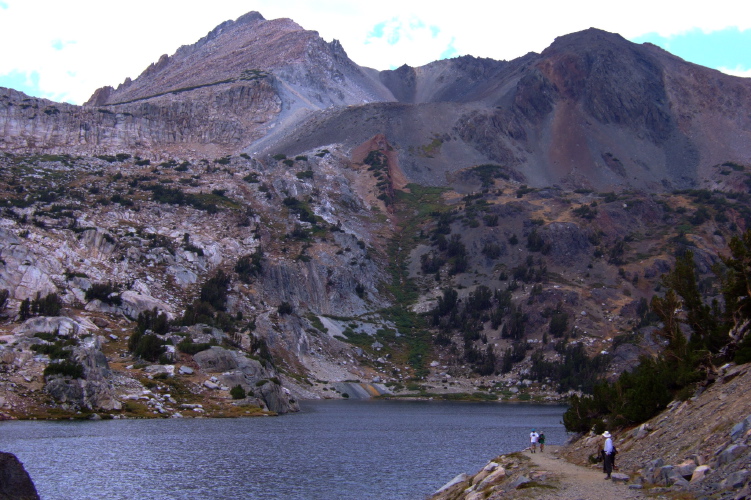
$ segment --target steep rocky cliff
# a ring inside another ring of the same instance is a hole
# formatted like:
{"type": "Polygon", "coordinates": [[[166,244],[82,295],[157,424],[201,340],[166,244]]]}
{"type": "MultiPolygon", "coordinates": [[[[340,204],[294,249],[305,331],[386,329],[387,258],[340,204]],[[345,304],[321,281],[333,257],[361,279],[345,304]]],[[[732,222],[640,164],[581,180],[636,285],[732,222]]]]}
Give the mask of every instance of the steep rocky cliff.
{"type": "Polygon", "coordinates": [[[127,151],[145,156],[162,155],[170,152],[220,156],[226,152],[238,150],[249,142],[262,136],[266,125],[281,109],[281,101],[270,83],[260,80],[223,84],[218,88],[192,90],[190,99],[181,99],[170,93],[125,105],[114,107],[80,107],[33,98],[10,89],[0,89],[0,143],[3,150],[14,152],[26,152],[30,151],[81,154],[111,153],[127,151]]]}

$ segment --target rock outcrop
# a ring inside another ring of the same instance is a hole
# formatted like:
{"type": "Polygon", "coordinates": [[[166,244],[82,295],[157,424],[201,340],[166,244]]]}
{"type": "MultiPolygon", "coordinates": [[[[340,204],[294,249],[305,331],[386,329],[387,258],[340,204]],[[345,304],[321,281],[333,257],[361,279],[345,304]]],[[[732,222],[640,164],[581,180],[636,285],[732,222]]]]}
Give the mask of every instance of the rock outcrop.
{"type": "Polygon", "coordinates": [[[194,356],[194,360],[203,371],[210,374],[217,374],[218,380],[222,382],[227,389],[239,385],[248,393],[252,394],[257,392],[270,411],[280,414],[299,410],[298,404],[281,385],[278,376],[275,372],[268,369],[258,360],[251,359],[236,352],[218,347],[213,347],[209,349],[198,353],[194,356]]]}
{"type": "Polygon", "coordinates": [[[272,85],[264,81],[219,84],[217,88],[193,90],[190,99],[183,99],[169,92],[147,100],[116,106],[103,107],[77,106],[29,97],[11,89],[0,89],[0,149],[11,152],[26,152],[35,151],[76,154],[87,153],[112,153],[126,150],[149,157],[157,152],[176,153],[190,150],[217,157],[232,151],[236,151],[264,135],[265,125],[281,110],[281,102],[272,85]]]}
{"type": "Polygon", "coordinates": [[[82,340],[79,346],[74,348],[70,357],[71,362],[79,364],[82,368],[82,375],[78,377],[65,375],[50,375],[46,377],[45,390],[58,402],[68,408],[109,411],[122,409],[122,404],[115,396],[109,365],[106,357],[101,351],[101,345],[96,337],[89,337],[82,340]]]}
{"type": "Polygon", "coordinates": [[[58,335],[65,337],[82,337],[98,329],[93,323],[84,318],[54,317],[43,316],[39,317],[34,317],[27,320],[13,330],[14,335],[27,336],[32,336],[38,333],[42,333],[58,335]]]}
{"type": "Polygon", "coordinates": [[[10,453],[0,452],[0,500],[40,500],[35,486],[30,476],[16,456],[10,453]]]}
{"type": "Polygon", "coordinates": [[[429,498],[433,500],[466,499],[484,498],[492,492],[497,495],[504,491],[515,491],[531,480],[524,474],[529,474],[529,459],[519,454],[510,454],[497,457],[491,461],[477,473],[473,476],[466,473],[460,474],[440,488],[429,498]]]}

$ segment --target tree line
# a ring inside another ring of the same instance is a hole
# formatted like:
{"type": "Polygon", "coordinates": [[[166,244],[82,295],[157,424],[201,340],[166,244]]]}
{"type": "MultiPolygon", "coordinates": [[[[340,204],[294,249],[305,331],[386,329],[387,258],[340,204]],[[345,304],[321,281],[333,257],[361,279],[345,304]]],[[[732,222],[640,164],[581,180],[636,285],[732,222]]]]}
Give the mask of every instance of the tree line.
{"type": "Polygon", "coordinates": [[[751,231],[746,231],[743,235],[734,237],[729,244],[730,256],[720,258],[722,263],[713,268],[721,287],[718,293],[707,298],[700,285],[693,252],[688,249],[678,256],[673,269],[663,276],[661,283],[665,290],[663,295],[653,297],[650,303],[650,310],[660,321],[656,334],[666,346],[657,357],[642,356],[639,363],[632,371],[623,373],[613,382],[602,381],[594,385],[591,395],[571,397],[569,409],[563,415],[563,422],[568,432],[586,432],[592,429],[599,433],[606,428],[635,425],[650,419],[664,409],[674,399],[685,400],[691,397],[701,385],[706,385],[714,376],[717,367],[731,360],[739,364],[751,362],[751,337],[748,333],[751,325],[751,231]]]}

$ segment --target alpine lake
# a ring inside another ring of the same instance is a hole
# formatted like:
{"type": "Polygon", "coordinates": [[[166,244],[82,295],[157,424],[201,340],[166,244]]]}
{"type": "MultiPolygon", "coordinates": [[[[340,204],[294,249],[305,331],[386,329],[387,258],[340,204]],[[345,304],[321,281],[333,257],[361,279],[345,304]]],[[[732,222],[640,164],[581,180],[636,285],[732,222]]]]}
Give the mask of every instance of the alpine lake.
{"type": "Polygon", "coordinates": [[[43,500],[126,499],[328,499],[369,499],[373,500],[424,499],[463,471],[474,474],[495,456],[527,448],[531,428],[544,431],[548,444],[562,444],[567,437],[561,421],[565,405],[415,401],[331,401],[301,401],[301,412],[277,417],[226,419],[187,418],[183,419],[75,421],[8,421],[0,423],[0,450],[13,453],[23,462],[43,500]]]}

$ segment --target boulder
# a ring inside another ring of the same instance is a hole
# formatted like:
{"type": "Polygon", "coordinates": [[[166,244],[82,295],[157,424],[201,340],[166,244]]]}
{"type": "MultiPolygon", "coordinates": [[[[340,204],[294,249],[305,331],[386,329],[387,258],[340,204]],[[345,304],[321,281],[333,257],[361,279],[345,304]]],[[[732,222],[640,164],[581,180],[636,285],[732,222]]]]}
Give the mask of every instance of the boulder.
{"type": "Polygon", "coordinates": [[[650,430],[650,428],[649,424],[645,423],[644,423],[632,431],[632,435],[635,440],[637,440],[641,439],[645,437],[649,434],[650,430]]]}
{"type": "Polygon", "coordinates": [[[675,471],[681,476],[688,480],[690,480],[697,466],[693,460],[688,461],[688,460],[680,464],[675,467],[675,471]]]}
{"type": "Polygon", "coordinates": [[[210,347],[212,348],[196,353],[193,358],[199,366],[201,370],[211,373],[224,372],[232,371],[238,368],[238,363],[234,352],[220,347],[210,347]]]}
{"type": "Polygon", "coordinates": [[[690,484],[687,480],[680,476],[676,475],[672,478],[672,482],[671,485],[673,488],[684,489],[688,489],[690,488],[690,484]]]}
{"type": "Polygon", "coordinates": [[[240,385],[246,392],[253,391],[254,387],[251,387],[248,383],[247,379],[242,372],[238,370],[238,371],[224,373],[218,377],[218,379],[222,385],[231,388],[240,385]]]}
{"type": "Polygon", "coordinates": [[[481,470],[481,471],[472,477],[471,485],[474,486],[483,481],[486,477],[490,475],[490,472],[485,470],[481,470]]]}
{"type": "Polygon", "coordinates": [[[65,403],[80,407],[91,409],[100,409],[108,411],[122,409],[122,404],[115,398],[111,388],[108,384],[97,381],[90,381],[83,379],[73,379],[66,377],[52,377],[47,382],[45,386],[45,390],[60,403],[65,403]]]}
{"type": "Polygon", "coordinates": [[[517,477],[510,485],[511,490],[512,489],[516,489],[532,481],[527,477],[523,475],[517,477]]]}
{"type": "Polygon", "coordinates": [[[270,381],[260,386],[260,394],[270,411],[281,414],[291,411],[299,411],[299,405],[295,402],[291,402],[287,394],[282,390],[282,386],[274,382],[270,381]]]}
{"type": "Polygon", "coordinates": [[[106,314],[111,315],[115,315],[121,313],[121,309],[117,306],[113,304],[109,304],[102,301],[98,299],[94,299],[85,304],[84,309],[89,312],[94,312],[106,314]]]}
{"type": "Polygon", "coordinates": [[[441,493],[448,490],[456,485],[463,483],[469,480],[470,476],[465,473],[461,473],[437,490],[434,495],[441,493]]]}
{"type": "Polygon", "coordinates": [[[660,479],[660,470],[664,465],[664,461],[661,457],[648,463],[644,469],[642,474],[646,482],[651,483],[657,483],[660,479]]]}
{"type": "Polygon", "coordinates": [[[19,500],[39,500],[39,496],[36,490],[35,486],[28,473],[16,456],[10,453],[0,452],[0,499],[19,500]]]}
{"type": "Polygon", "coordinates": [[[106,357],[101,350],[101,345],[97,337],[87,337],[80,342],[79,346],[73,350],[73,359],[83,365],[86,380],[94,380],[101,381],[111,377],[111,371],[106,357]]]}
{"type": "Polygon", "coordinates": [[[175,365],[150,365],[144,368],[144,372],[151,375],[165,374],[169,377],[174,376],[175,369],[175,365]]]}
{"type": "Polygon", "coordinates": [[[683,486],[688,486],[688,481],[680,474],[678,469],[675,466],[669,465],[660,468],[659,473],[659,479],[654,482],[658,482],[667,486],[672,486],[676,485],[683,486]]]}
{"type": "Polygon", "coordinates": [[[732,444],[721,451],[718,457],[718,464],[723,465],[734,461],[745,454],[748,450],[748,446],[741,444],[732,444]]]}
{"type": "Polygon", "coordinates": [[[236,406],[244,407],[249,406],[257,407],[262,408],[264,407],[264,403],[261,399],[253,397],[247,397],[242,399],[236,400],[232,403],[236,406]]]}
{"type": "Polygon", "coordinates": [[[167,271],[174,279],[176,284],[182,288],[185,288],[197,282],[198,280],[198,275],[192,271],[182,266],[174,265],[168,267],[167,271]]]}
{"type": "Polygon", "coordinates": [[[702,481],[706,476],[712,470],[709,466],[705,465],[701,465],[696,467],[689,482],[692,484],[697,484],[702,481]]]}
{"type": "Polygon", "coordinates": [[[221,343],[227,336],[222,330],[203,324],[198,324],[181,328],[179,332],[189,334],[194,343],[208,343],[214,341],[217,343],[221,343]]]}
{"type": "Polygon", "coordinates": [[[502,467],[498,467],[491,473],[479,483],[476,489],[479,491],[485,490],[484,489],[489,486],[498,483],[506,477],[506,470],[502,467]]]}
{"type": "Polygon", "coordinates": [[[122,302],[119,308],[125,316],[132,318],[137,318],[140,313],[147,311],[151,311],[155,309],[167,315],[168,319],[173,320],[175,317],[171,307],[166,303],[148,295],[146,295],[130,290],[124,292],[120,295],[122,302]]]}
{"type": "Polygon", "coordinates": [[[27,336],[31,336],[37,333],[47,333],[68,336],[83,336],[98,329],[93,323],[85,319],[81,318],[74,319],[62,316],[56,317],[42,317],[31,318],[25,321],[13,330],[14,335],[27,336]]]}
{"type": "Polygon", "coordinates": [[[740,422],[733,427],[730,433],[730,437],[733,442],[735,442],[743,438],[748,430],[751,429],[751,415],[740,422]]]}
{"type": "Polygon", "coordinates": [[[187,375],[192,375],[194,372],[195,371],[191,368],[187,366],[183,365],[184,366],[180,366],[179,371],[180,374],[187,375]]]}
{"type": "Polygon", "coordinates": [[[750,474],[748,470],[743,469],[732,473],[724,480],[720,484],[720,489],[739,489],[745,485],[748,480],[750,474]]]}

